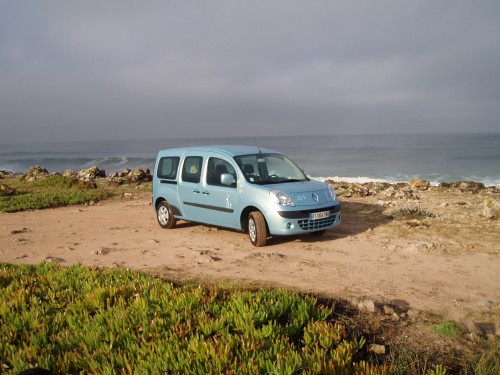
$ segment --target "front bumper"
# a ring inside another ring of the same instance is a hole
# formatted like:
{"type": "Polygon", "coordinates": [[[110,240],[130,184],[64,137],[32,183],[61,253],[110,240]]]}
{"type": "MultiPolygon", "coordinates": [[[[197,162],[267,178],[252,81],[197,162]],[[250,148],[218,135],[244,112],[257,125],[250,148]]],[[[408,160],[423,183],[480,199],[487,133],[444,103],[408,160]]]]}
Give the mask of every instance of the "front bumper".
{"type": "Polygon", "coordinates": [[[267,218],[270,234],[275,235],[279,235],[300,234],[322,230],[330,228],[340,224],[341,220],[341,208],[340,203],[320,208],[290,211],[276,211],[267,218]],[[323,218],[314,220],[310,220],[310,213],[329,211],[331,215],[327,218],[323,218]]]}

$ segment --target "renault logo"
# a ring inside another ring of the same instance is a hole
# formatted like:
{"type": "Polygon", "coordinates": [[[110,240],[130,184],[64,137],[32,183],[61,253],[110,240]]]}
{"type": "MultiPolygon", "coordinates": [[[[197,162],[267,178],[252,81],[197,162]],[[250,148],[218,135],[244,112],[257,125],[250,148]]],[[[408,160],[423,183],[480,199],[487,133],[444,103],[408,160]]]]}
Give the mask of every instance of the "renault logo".
{"type": "Polygon", "coordinates": [[[319,198],[317,194],[315,193],[313,193],[312,196],[313,200],[317,202],[318,202],[319,198]]]}

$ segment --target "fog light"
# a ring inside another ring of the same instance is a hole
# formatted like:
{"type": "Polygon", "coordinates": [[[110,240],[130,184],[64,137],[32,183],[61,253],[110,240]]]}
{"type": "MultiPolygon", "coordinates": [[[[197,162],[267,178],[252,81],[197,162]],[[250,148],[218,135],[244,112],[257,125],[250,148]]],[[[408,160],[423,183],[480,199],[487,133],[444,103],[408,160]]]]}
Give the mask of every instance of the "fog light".
{"type": "Polygon", "coordinates": [[[293,229],[294,228],[294,224],[292,223],[287,223],[286,228],[289,229],[293,229]]]}

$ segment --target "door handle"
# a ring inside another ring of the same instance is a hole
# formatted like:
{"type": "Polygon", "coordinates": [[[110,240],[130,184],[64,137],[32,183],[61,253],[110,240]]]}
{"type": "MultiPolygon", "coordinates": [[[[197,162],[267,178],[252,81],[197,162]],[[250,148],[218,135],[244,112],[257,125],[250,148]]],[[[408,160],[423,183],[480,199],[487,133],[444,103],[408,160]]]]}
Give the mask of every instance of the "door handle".
{"type": "Polygon", "coordinates": [[[193,191],[195,194],[199,194],[201,192],[199,190],[195,190],[193,191]]]}
{"type": "Polygon", "coordinates": [[[203,195],[209,195],[210,193],[206,191],[202,192],[203,195]]]}

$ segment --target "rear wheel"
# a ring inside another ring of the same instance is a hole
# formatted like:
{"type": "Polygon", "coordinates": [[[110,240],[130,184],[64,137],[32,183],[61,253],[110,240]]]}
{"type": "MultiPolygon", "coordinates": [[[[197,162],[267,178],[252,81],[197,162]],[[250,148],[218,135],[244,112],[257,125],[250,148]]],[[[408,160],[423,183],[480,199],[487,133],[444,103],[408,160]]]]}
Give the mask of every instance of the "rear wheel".
{"type": "Polygon", "coordinates": [[[176,220],[174,216],[171,208],[168,203],[169,202],[163,201],[158,204],[157,209],[157,220],[160,226],[165,229],[170,229],[174,227],[176,223],[176,220]]]}
{"type": "Polygon", "coordinates": [[[268,237],[266,222],[264,217],[261,212],[255,211],[250,213],[248,221],[248,231],[251,242],[254,246],[258,247],[265,246],[267,242],[267,235],[268,237]]]}

